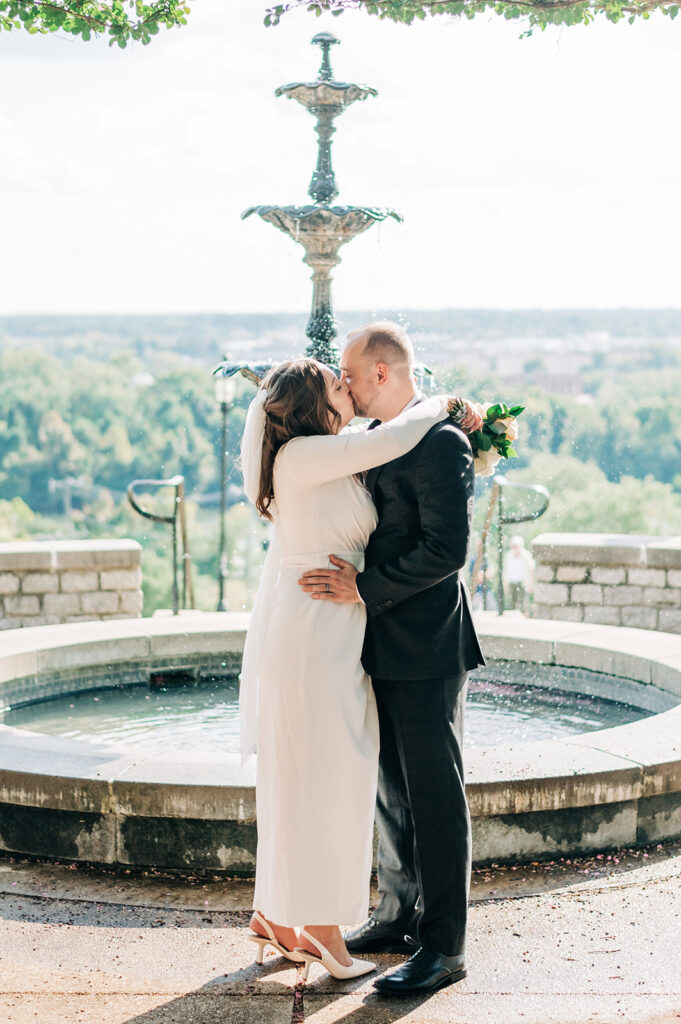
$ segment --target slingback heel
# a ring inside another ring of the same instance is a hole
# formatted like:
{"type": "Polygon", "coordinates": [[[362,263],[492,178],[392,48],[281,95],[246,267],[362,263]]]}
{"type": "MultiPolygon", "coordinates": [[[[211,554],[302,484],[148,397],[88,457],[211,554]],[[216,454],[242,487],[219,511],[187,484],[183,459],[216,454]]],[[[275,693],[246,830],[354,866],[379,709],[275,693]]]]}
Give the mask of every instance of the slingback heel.
{"type": "Polygon", "coordinates": [[[340,963],[319,940],[311,936],[305,929],[301,928],[299,933],[320,950],[320,954],[316,955],[307,950],[297,946],[294,952],[300,955],[301,959],[305,964],[303,972],[303,979],[308,980],[310,965],[314,963],[319,963],[336,979],[343,980],[357,977],[367,974],[376,969],[376,964],[368,961],[352,958],[352,965],[346,966],[340,963]]]}
{"type": "Polygon", "coordinates": [[[256,954],[256,964],[262,965],[266,946],[270,945],[274,948],[282,955],[294,963],[303,963],[304,960],[301,954],[296,950],[289,950],[278,941],[269,923],[258,911],[254,911],[254,916],[259,925],[267,932],[266,937],[253,932],[247,932],[247,938],[258,946],[256,954]]]}

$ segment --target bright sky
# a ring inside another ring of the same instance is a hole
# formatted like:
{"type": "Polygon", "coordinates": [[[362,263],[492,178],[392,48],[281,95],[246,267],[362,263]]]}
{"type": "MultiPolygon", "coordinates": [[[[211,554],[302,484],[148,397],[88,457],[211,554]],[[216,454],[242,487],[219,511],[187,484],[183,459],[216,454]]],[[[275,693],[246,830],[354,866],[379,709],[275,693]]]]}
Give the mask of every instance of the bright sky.
{"type": "Polygon", "coordinates": [[[109,50],[108,43],[0,32],[0,313],[305,311],[312,293],[302,248],[256,218],[241,222],[240,211],[256,203],[304,203],[315,158],[314,120],[300,105],[272,94],[279,84],[316,77],[320,51],[308,43],[315,32],[328,28],[342,39],[331,53],[337,77],[375,86],[380,96],[352,106],[338,121],[333,151],[341,202],[393,206],[406,220],[375,227],[343,249],[333,288],[337,309],[481,307],[660,307],[681,305],[681,142],[677,109],[681,86],[681,22],[658,16],[640,24],[551,30],[521,41],[519,25],[492,17],[471,22],[440,19],[401,27],[354,12],[318,19],[302,11],[288,15],[276,29],[262,26],[267,0],[195,0],[187,27],[160,34],[148,45],[109,50]]]}

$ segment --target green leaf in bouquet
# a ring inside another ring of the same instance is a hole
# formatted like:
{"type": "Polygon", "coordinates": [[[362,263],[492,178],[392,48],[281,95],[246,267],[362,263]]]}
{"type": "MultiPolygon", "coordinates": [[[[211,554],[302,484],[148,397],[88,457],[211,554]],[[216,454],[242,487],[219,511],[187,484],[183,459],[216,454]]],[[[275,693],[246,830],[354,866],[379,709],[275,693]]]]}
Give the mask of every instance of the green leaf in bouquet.
{"type": "Polygon", "coordinates": [[[517,452],[514,448],[510,447],[509,447],[507,451],[506,456],[508,458],[515,458],[519,457],[517,452]]]}
{"type": "Polygon", "coordinates": [[[524,411],[525,407],[521,405],[512,406],[509,410],[509,415],[516,417],[524,411]]]}
{"type": "Polygon", "coordinates": [[[478,442],[480,450],[485,451],[489,451],[492,446],[492,438],[488,436],[486,432],[478,432],[479,440],[478,442]]]}
{"type": "Polygon", "coordinates": [[[492,423],[503,415],[502,410],[502,405],[498,403],[489,407],[486,413],[486,420],[488,424],[492,423]]]}

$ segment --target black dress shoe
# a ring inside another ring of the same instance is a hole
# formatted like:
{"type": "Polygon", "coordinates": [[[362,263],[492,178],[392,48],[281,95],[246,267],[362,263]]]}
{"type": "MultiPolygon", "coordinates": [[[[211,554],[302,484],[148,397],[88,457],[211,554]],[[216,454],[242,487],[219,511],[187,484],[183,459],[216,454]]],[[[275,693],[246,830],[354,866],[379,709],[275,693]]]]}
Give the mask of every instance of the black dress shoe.
{"type": "Polygon", "coordinates": [[[412,953],[415,947],[407,942],[404,930],[400,931],[397,926],[391,926],[371,917],[358,928],[344,935],[347,950],[353,955],[368,953],[412,953]]]}
{"type": "Polygon", "coordinates": [[[447,956],[436,951],[421,947],[409,960],[390,974],[379,978],[374,983],[374,987],[378,992],[388,995],[396,995],[423,992],[431,992],[466,978],[465,956],[461,955],[455,956],[447,956]]]}

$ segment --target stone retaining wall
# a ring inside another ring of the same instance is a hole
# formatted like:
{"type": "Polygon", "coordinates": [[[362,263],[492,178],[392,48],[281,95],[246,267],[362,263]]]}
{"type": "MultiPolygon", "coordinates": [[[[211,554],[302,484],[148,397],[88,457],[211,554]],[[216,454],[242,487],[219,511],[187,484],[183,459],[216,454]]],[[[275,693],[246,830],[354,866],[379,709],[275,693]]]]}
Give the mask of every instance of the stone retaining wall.
{"type": "Polygon", "coordinates": [[[98,540],[94,541],[55,541],[0,544],[0,629],[83,621],[137,617],[142,613],[141,569],[141,546],[133,540],[98,540]]]}
{"type": "Polygon", "coordinates": [[[628,535],[554,533],[541,535],[534,540],[532,547],[535,562],[534,617],[580,621],[681,633],[681,537],[666,538],[628,535]]]}

